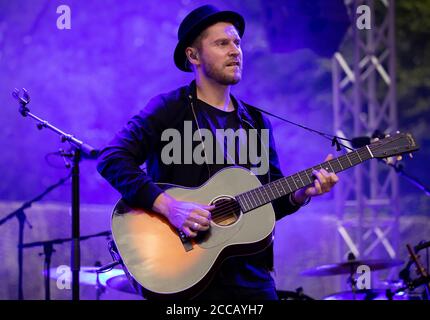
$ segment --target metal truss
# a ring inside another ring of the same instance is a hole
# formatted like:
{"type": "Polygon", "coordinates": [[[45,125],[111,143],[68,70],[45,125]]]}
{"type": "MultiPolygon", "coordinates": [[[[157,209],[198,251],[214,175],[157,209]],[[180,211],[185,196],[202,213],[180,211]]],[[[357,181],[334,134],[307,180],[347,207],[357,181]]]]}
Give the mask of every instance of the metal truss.
{"type": "MultiPolygon", "coordinates": [[[[377,130],[388,133],[397,131],[395,47],[395,0],[351,0],[345,2],[351,18],[351,25],[340,50],[336,52],[332,60],[334,118],[334,130],[337,135],[351,137],[370,135],[377,130]],[[371,29],[360,29],[355,25],[358,17],[357,8],[362,5],[369,6],[371,14],[371,29]]],[[[336,213],[338,217],[338,231],[341,241],[341,258],[345,260],[349,251],[358,259],[377,258],[396,258],[399,246],[399,207],[398,198],[399,192],[398,177],[395,172],[382,162],[374,159],[353,169],[355,171],[344,174],[335,192],[336,213]]]]}

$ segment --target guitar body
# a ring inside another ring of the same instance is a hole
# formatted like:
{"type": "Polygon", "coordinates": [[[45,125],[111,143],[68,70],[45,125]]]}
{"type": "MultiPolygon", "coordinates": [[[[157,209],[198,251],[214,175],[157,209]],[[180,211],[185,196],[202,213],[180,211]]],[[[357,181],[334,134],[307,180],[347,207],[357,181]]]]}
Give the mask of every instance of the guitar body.
{"type": "MultiPolygon", "coordinates": [[[[145,297],[155,297],[161,299],[182,299],[194,297],[207,286],[223,260],[231,256],[252,254],[265,249],[272,241],[272,234],[275,224],[275,215],[271,202],[245,213],[237,212],[229,217],[222,217],[212,220],[210,229],[189,242],[188,250],[180,238],[176,229],[162,216],[153,212],[137,208],[131,208],[121,199],[116,205],[112,217],[112,231],[114,240],[127,272],[141,287],[145,297]]],[[[211,204],[224,199],[234,201],[234,196],[261,186],[259,179],[249,171],[241,167],[229,167],[220,171],[199,188],[189,188],[175,187],[165,191],[178,200],[195,202],[203,204],[211,204]]]]}

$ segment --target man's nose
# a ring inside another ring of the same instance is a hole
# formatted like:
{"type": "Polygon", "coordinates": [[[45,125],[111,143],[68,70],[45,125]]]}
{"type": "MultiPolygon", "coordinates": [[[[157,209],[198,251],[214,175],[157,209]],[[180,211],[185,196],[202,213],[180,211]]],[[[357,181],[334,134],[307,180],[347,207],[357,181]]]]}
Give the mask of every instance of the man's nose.
{"type": "Polygon", "coordinates": [[[232,42],[230,46],[230,49],[229,54],[235,56],[239,55],[240,53],[240,47],[233,42],[232,42]]]}
{"type": "Polygon", "coordinates": [[[240,47],[239,47],[234,44],[232,44],[230,49],[229,54],[233,56],[237,56],[240,55],[240,47]]]}

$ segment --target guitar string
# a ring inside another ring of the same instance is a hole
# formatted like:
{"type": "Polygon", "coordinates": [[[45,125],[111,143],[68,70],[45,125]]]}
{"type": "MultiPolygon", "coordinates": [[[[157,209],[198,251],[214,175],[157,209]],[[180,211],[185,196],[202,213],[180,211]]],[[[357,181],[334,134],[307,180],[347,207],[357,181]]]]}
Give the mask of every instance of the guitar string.
{"type": "Polygon", "coordinates": [[[216,212],[215,214],[212,214],[214,211],[211,212],[211,216],[214,218],[221,216],[224,214],[225,210],[231,210],[229,209],[239,208],[240,210],[240,205],[237,203],[233,203],[227,206],[222,208],[221,211],[216,212]]]}
{"type": "Polygon", "coordinates": [[[215,218],[216,219],[212,219],[215,223],[219,223],[224,221],[225,219],[226,218],[230,216],[236,216],[237,212],[238,211],[231,210],[230,212],[226,212],[226,213],[220,216],[215,218]]]}
{"type": "MultiPolygon", "coordinates": [[[[363,152],[367,150],[361,149],[363,150],[357,150],[351,154],[352,155],[347,154],[341,157],[327,161],[321,164],[311,168],[301,171],[296,174],[301,178],[308,178],[308,174],[307,171],[314,169],[318,167],[322,168],[324,164],[328,164],[333,160],[343,161],[346,159],[352,163],[359,159],[359,163],[363,162],[360,157],[360,151],[362,156],[364,156],[363,152]],[[350,156],[350,158],[347,157],[350,156]]],[[[219,219],[228,215],[232,213],[234,214],[236,209],[241,209],[239,202],[232,202],[227,200],[219,206],[214,209],[211,213],[215,213],[211,216],[215,219],[219,219]]],[[[278,188],[275,184],[269,187],[273,194],[274,194],[273,190],[276,190],[280,195],[278,188]]],[[[291,177],[292,180],[294,175],[284,178],[288,183],[287,179],[291,177]]],[[[381,145],[371,149],[378,149],[383,145],[381,145]]],[[[251,196],[250,191],[244,192],[243,194],[247,193],[251,196]]],[[[392,140],[394,141],[400,139],[400,138],[392,140]]],[[[335,163],[332,164],[335,165],[335,163]]]]}
{"type": "MultiPolygon", "coordinates": [[[[216,213],[212,216],[215,218],[219,218],[223,217],[232,213],[232,211],[223,211],[226,210],[232,209],[234,214],[234,209],[241,209],[240,205],[236,202],[232,203],[231,201],[224,201],[224,202],[221,206],[217,207],[211,212],[215,212],[216,213]],[[217,210],[217,212],[214,211],[217,210]]],[[[312,169],[317,168],[317,166],[312,168],[311,168],[298,173],[297,175],[302,176],[300,177],[305,178],[307,177],[303,174],[309,175],[306,172],[312,169]]],[[[276,188],[277,193],[281,195],[280,190],[279,192],[278,186],[274,185],[270,186],[272,193],[275,194],[273,191],[276,188]]],[[[293,179],[292,176],[288,176],[290,177],[285,177],[285,179],[289,178],[293,179]]],[[[325,163],[318,165],[321,167],[325,163]]],[[[251,204],[254,208],[252,209],[256,209],[252,203],[251,204]]],[[[354,155],[357,159],[357,155],[354,154],[353,157],[354,155]]],[[[248,191],[244,193],[247,193],[251,191],[248,191]]],[[[250,196],[253,194],[249,194],[250,196]]]]}
{"type": "Polygon", "coordinates": [[[234,203],[234,204],[226,208],[225,208],[220,212],[219,212],[213,216],[213,220],[223,218],[228,215],[233,214],[231,213],[235,214],[237,210],[240,212],[240,206],[238,203],[234,203]]]}

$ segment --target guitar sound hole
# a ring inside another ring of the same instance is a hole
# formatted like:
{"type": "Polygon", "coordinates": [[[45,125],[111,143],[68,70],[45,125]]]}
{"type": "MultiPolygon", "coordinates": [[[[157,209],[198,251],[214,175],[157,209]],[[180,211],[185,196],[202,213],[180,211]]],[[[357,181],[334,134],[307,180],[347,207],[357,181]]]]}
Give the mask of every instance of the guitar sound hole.
{"type": "Polygon", "coordinates": [[[221,226],[226,226],[230,225],[234,223],[239,219],[241,211],[240,210],[240,206],[235,199],[227,196],[222,196],[215,199],[211,202],[211,205],[215,205],[215,208],[211,212],[212,221],[217,224],[221,226]]]}

